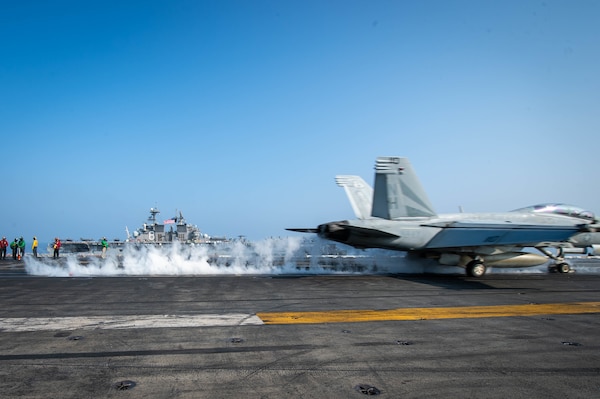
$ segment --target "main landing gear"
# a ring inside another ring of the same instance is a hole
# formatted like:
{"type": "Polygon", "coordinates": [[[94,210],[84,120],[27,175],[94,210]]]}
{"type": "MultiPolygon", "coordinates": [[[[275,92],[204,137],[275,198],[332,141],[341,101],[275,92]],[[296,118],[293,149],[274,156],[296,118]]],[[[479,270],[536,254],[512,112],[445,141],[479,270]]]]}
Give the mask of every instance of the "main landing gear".
{"type": "Polygon", "coordinates": [[[549,266],[549,271],[561,273],[568,273],[572,270],[571,269],[569,264],[565,262],[560,262],[549,266]]]}
{"type": "Polygon", "coordinates": [[[482,260],[476,259],[468,263],[466,267],[466,271],[468,276],[477,278],[482,277],[485,273],[487,269],[485,265],[482,260]]]}

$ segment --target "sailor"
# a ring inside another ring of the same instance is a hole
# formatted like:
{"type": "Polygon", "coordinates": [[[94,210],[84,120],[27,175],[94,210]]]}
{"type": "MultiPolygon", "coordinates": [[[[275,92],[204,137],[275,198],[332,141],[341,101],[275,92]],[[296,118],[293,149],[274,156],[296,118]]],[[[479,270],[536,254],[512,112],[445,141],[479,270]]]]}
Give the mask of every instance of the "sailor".
{"type": "Polygon", "coordinates": [[[53,254],[53,258],[55,259],[59,258],[59,252],[61,245],[61,243],[58,237],[56,237],[54,243],[53,248],[54,250],[53,254]]]}
{"type": "Polygon", "coordinates": [[[25,254],[25,249],[26,245],[25,241],[22,236],[19,238],[18,245],[18,258],[19,260],[23,258],[25,254]]]}
{"type": "Polygon", "coordinates": [[[16,237],[10,244],[10,248],[12,249],[12,256],[14,260],[17,260],[18,241],[18,240],[16,237]]]}
{"type": "Polygon", "coordinates": [[[0,258],[4,260],[6,257],[7,248],[9,245],[7,239],[6,241],[6,237],[2,237],[2,238],[0,241],[0,258]]]}
{"type": "Polygon", "coordinates": [[[37,251],[38,245],[38,241],[36,237],[35,236],[33,237],[32,248],[33,255],[36,259],[38,256],[37,251]]]}
{"type": "Polygon", "coordinates": [[[102,251],[102,255],[101,255],[104,260],[106,258],[106,254],[108,246],[108,244],[106,238],[107,237],[103,237],[101,241],[102,251]]]}

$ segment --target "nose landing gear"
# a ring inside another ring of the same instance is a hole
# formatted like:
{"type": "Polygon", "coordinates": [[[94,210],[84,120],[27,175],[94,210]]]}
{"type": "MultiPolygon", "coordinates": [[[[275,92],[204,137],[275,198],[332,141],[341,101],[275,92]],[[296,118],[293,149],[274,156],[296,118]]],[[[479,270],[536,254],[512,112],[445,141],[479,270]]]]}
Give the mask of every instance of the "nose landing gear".
{"type": "Polygon", "coordinates": [[[563,248],[561,247],[556,248],[556,254],[554,254],[548,250],[544,248],[538,247],[534,247],[539,251],[556,262],[548,267],[549,271],[552,272],[567,273],[571,272],[571,266],[565,261],[563,248]]]}

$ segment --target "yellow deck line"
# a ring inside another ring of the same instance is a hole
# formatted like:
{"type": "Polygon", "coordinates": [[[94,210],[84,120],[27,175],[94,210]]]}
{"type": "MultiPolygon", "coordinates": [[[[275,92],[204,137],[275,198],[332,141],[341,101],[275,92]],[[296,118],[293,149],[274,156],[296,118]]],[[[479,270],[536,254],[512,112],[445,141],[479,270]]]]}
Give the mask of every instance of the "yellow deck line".
{"type": "Polygon", "coordinates": [[[404,308],[385,310],[342,310],[320,311],[290,312],[260,312],[256,315],[266,324],[300,324],[323,323],[358,322],[405,320],[424,320],[466,318],[480,318],[545,315],[600,313],[600,302],[576,302],[572,303],[534,304],[515,305],[483,306],[426,308],[404,308]]]}

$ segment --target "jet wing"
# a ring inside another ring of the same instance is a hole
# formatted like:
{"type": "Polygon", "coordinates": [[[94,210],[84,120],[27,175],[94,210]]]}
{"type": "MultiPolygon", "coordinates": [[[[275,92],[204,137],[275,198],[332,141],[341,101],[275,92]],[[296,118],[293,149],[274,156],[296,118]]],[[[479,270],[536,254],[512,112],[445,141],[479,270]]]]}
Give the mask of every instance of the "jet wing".
{"type": "Polygon", "coordinates": [[[442,228],[440,232],[433,237],[425,247],[430,249],[441,248],[508,245],[531,246],[541,242],[556,242],[565,241],[577,232],[581,231],[581,227],[576,225],[570,226],[542,225],[513,224],[508,222],[504,223],[495,223],[463,222],[440,223],[424,224],[423,226],[442,228]]]}

